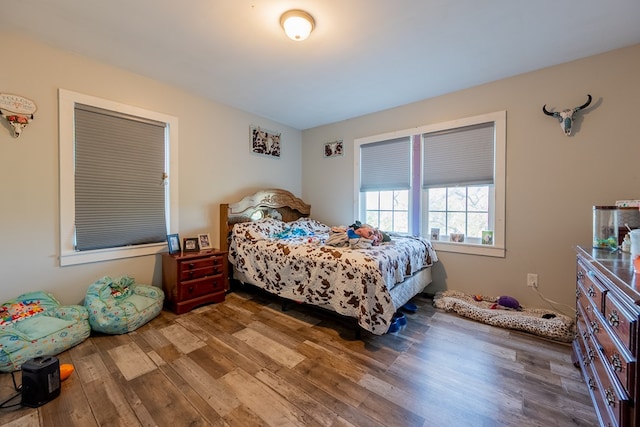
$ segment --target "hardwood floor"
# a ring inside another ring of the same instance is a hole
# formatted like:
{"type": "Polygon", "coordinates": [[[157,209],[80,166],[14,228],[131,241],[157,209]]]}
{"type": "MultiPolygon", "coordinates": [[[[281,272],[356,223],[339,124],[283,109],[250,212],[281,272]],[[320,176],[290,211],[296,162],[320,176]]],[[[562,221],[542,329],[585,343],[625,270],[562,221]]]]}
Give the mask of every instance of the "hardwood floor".
{"type": "MultiPolygon", "coordinates": [[[[62,384],[61,396],[38,408],[1,409],[0,425],[12,426],[337,426],[595,426],[597,419],[579,370],[572,365],[570,346],[474,322],[433,308],[431,299],[421,296],[412,300],[420,307],[417,313],[408,315],[408,325],[399,332],[378,337],[362,331],[361,340],[356,340],[352,323],[309,307],[294,305],[282,313],[279,302],[269,295],[245,290],[231,293],[223,303],[209,305],[179,316],[167,311],[133,333],[117,336],[96,335],[58,356],[60,363],[72,363],[76,371],[62,384]]],[[[11,374],[0,374],[0,400],[15,395],[11,374]]]]}

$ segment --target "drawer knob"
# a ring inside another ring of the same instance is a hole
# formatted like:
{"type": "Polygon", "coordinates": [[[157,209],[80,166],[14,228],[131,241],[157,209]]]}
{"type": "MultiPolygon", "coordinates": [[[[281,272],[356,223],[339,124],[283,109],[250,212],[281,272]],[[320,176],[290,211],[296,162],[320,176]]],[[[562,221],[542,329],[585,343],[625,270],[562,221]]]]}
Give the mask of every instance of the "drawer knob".
{"type": "Polygon", "coordinates": [[[589,376],[588,383],[588,387],[592,390],[594,390],[596,388],[596,384],[594,379],[590,377],[589,376]]]}
{"type": "Polygon", "coordinates": [[[609,324],[614,327],[620,326],[619,325],[619,315],[617,312],[617,310],[613,310],[609,315],[609,324]]]}
{"type": "Polygon", "coordinates": [[[587,351],[587,359],[590,361],[594,360],[595,356],[595,352],[590,346],[587,351]]]}
{"type": "Polygon", "coordinates": [[[577,278],[580,282],[580,280],[584,279],[584,272],[585,271],[582,270],[578,271],[577,278]]]}
{"type": "Polygon", "coordinates": [[[605,392],[607,403],[610,406],[615,406],[616,401],[614,392],[613,391],[611,388],[608,388],[605,392]]]}
{"type": "Polygon", "coordinates": [[[596,293],[594,289],[592,288],[594,287],[589,287],[587,291],[588,295],[592,298],[596,296],[596,293]]]}
{"type": "Polygon", "coordinates": [[[188,290],[189,293],[193,293],[194,289],[193,287],[189,287],[188,290]]]}
{"type": "Polygon", "coordinates": [[[189,269],[193,269],[195,266],[195,264],[193,263],[189,263],[188,265],[189,269]]]}
{"type": "Polygon", "coordinates": [[[599,326],[597,322],[598,321],[592,321],[590,325],[591,325],[591,329],[592,333],[599,333],[599,326]]]}
{"type": "Polygon", "coordinates": [[[611,358],[611,362],[614,372],[622,372],[623,368],[621,358],[619,354],[615,353],[611,358]]]}

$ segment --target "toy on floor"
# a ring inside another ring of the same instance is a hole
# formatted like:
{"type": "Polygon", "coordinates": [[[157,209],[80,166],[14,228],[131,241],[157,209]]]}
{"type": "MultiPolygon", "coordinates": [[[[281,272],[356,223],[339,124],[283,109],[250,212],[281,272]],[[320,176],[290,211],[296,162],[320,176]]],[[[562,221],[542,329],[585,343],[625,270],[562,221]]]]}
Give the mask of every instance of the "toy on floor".
{"type": "Polygon", "coordinates": [[[61,364],[59,368],[60,368],[60,380],[63,381],[67,379],[73,372],[74,370],[74,366],[70,364],[61,364]]]}
{"type": "MultiPolygon", "coordinates": [[[[511,309],[521,311],[522,309],[519,303],[515,298],[508,296],[501,296],[489,307],[492,309],[500,309],[504,308],[507,309],[511,309]]],[[[477,294],[472,296],[474,300],[479,302],[484,300],[482,295],[477,294]]]]}

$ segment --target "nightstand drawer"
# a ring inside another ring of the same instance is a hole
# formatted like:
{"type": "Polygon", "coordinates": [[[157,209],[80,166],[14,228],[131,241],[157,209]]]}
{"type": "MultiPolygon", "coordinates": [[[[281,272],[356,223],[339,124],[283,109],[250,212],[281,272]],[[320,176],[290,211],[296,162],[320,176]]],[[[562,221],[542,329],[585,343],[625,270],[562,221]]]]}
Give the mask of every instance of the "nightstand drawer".
{"type": "Polygon", "coordinates": [[[222,275],[212,276],[189,281],[182,282],[178,287],[178,293],[177,297],[179,301],[190,299],[217,292],[223,292],[225,289],[225,281],[222,275]]]}

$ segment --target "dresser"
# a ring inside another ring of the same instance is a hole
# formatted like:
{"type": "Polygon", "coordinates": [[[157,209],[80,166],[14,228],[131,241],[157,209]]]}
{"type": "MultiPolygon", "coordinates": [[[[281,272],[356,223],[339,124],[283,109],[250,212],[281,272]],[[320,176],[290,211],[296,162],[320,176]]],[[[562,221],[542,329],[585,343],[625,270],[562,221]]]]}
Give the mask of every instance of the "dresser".
{"type": "Polygon", "coordinates": [[[637,364],[639,345],[638,325],[640,314],[640,280],[634,272],[630,254],[588,247],[577,247],[576,316],[577,335],[573,343],[574,354],[586,382],[597,413],[602,426],[637,426],[640,422],[640,388],[637,364]]]}
{"type": "Polygon", "coordinates": [[[196,307],[204,304],[224,301],[226,292],[228,288],[227,259],[227,252],[214,250],[207,251],[178,253],[173,255],[164,252],[162,259],[162,282],[165,295],[165,305],[177,314],[185,313],[196,307]]]}

